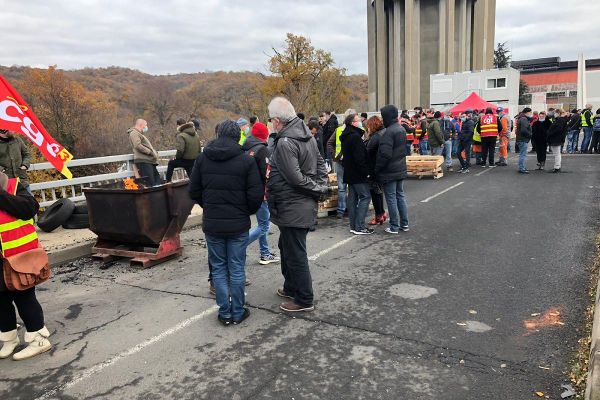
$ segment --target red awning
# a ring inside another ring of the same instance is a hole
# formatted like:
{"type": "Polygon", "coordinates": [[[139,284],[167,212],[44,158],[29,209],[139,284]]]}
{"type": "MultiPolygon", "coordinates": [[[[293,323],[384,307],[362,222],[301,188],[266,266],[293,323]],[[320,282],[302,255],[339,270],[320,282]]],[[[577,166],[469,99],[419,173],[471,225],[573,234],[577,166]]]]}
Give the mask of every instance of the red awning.
{"type": "Polygon", "coordinates": [[[493,109],[495,114],[497,107],[497,105],[488,102],[483,99],[475,92],[473,92],[462,102],[448,111],[454,115],[459,114],[466,111],[467,109],[476,110],[484,110],[489,107],[493,109]]]}

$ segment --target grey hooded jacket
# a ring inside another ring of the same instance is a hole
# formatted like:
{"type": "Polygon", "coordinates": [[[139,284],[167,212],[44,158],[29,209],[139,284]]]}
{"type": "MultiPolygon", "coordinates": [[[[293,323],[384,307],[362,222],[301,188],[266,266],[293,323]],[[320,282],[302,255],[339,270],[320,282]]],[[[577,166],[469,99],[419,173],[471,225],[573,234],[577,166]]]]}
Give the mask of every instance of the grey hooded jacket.
{"type": "Polygon", "coordinates": [[[306,125],[298,118],[294,118],[275,136],[269,160],[270,170],[267,183],[269,208],[271,215],[271,221],[279,227],[310,228],[316,222],[318,199],[327,192],[327,173],[324,161],[319,152],[317,143],[306,125]]]}

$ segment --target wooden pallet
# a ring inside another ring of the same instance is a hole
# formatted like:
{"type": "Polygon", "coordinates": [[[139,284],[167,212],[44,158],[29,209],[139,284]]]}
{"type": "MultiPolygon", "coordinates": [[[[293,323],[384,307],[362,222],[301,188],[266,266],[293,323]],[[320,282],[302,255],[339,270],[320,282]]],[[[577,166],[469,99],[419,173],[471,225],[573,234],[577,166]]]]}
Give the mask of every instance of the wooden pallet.
{"type": "Polygon", "coordinates": [[[421,179],[424,177],[432,177],[435,179],[439,179],[443,177],[443,171],[442,167],[437,167],[439,168],[431,169],[424,169],[408,170],[407,172],[409,177],[415,177],[419,179],[421,179]]]}
{"type": "Polygon", "coordinates": [[[420,179],[424,177],[432,177],[436,179],[443,177],[443,173],[442,166],[444,162],[444,156],[415,155],[413,156],[407,156],[406,159],[408,176],[420,179]]]}

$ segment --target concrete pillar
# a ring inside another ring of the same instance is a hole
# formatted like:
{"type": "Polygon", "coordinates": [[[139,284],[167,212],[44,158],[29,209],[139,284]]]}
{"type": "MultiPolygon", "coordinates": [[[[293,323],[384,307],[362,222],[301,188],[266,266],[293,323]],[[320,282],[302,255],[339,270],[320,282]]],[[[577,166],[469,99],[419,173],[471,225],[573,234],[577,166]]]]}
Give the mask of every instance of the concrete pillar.
{"type": "Polygon", "coordinates": [[[493,62],[494,38],[495,26],[495,0],[475,0],[474,26],[473,45],[473,70],[480,70],[492,68],[493,62]]]}
{"type": "Polygon", "coordinates": [[[387,91],[387,73],[389,66],[387,52],[388,42],[387,44],[388,29],[387,20],[385,12],[385,5],[384,0],[375,0],[377,43],[377,109],[386,103],[387,91]]]}
{"type": "Polygon", "coordinates": [[[397,17],[394,12],[394,8],[393,4],[396,0],[389,0],[385,2],[388,28],[388,54],[387,52],[388,60],[387,91],[387,95],[385,100],[385,104],[392,103],[395,96],[396,88],[395,74],[397,53],[395,51],[396,36],[395,27],[395,21],[397,17]]]}
{"type": "Polygon", "coordinates": [[[444,72],[451,73],[456,71],[455,40],[456,19],[455,14],[456,7],[455,6],[455,0],[446,0],[447,25],[446,34],[446,68],[444,72]]]}
{"type": "Polygon", "coordinates": [[[401,0],[393,0],[394,26],[394,38],[393,45],[394,49],[393,70],[393,78],[395,83],[394,90],[394,95],[391,100],[391,102],[401,108],[405,106],[403,103],[405,82],[404,81],[404,63],[405,57],[403,56],[404,52],[404,18],[403,5],[401,4],[401,0]]]}
{"type": "Polygon", "coordinates": [[[447,66],[447,52],[448,48],[447,39],[447,23],[448,19],[447,6],[447,0],[438,0],[438,21],[439,19],[438,28],[438,45],[437,43],[438,51],[438,63],[437,72],[446,72],[447,66]]]}
{"type": "Polygon", "coordinates": [[[377,50],[376,30],[376,16],[374,3],[370,0],[366,0],[367,6],[368,38],[368,104],[369,110],[375,110],[377,105],[377,55],[376,48],[377,50]]]}
{"type": "Polygon", "coordinates": [[[467,0],[456,0],[456,39],[457,46],[456,50],[457,54],[456,59],[456,71],[463,71],[467,70],[467,51],[468,47],[467,34],[467,0]]]}
{"type": "Polygon", "coordinates": [[[440,32],[438,26],[434,22],[440,20],[440,13],[439,0],[419,0],[420,8],[420,39],[419,43],[420,47],[420,56],[421,60],[420,67],[420,84],[419,99],[422,106],[428,106],[430,95],[430,81],[429,76],[439,72],[439,53],[440,32]]]}

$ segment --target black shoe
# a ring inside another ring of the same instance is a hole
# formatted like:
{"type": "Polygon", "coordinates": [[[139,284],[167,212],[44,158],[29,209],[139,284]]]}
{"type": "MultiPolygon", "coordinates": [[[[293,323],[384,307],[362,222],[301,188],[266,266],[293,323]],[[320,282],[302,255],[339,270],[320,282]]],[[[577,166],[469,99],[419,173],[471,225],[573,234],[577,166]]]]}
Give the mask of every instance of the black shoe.
{"type": "Polygon", "coordinates": [[[250,312],[248,308],[244,308],[244,312],[242,316],[239,320],[234,320],[233,323],[234,325],[238,325],[239,324],[248,318],[250,314],[250,312]]]}
{"type": "Polygon", "coordinates": [[[365,228],[361,230],[355,230],[351,232],[355,234],[356,235],[369,235],[374,233],[374,230],[369,228],[365,228]]]}
{"type": "Polygon", "coordinates": [[[233,322],[231,318],[224,318],[219,315],[218,316],[218,320],[222,325],[227,326],[231,325],[233,322]]]}
{"type": "Polygon", "coordinates": [[[561,169],[553,169],[553,171],[551,172],[556,173],[560,173],[561,171],[561,169]]]}

